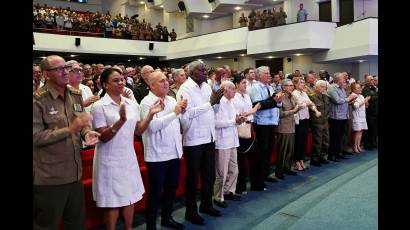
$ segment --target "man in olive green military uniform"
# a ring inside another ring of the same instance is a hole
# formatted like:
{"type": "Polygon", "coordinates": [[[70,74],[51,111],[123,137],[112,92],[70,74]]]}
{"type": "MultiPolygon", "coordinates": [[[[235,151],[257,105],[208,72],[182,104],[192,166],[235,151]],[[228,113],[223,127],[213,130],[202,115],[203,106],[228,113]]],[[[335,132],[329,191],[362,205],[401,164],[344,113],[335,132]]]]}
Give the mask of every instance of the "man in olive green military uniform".
{"type": "Polygon", "coordinates": [[[313,96],[315,94],[315,90],[314,90],[316,79],[314,75],[315,74],[309,73],[308,73],[305,78],[305,80],[306,84],[305,84],[307,92],[306,90],[306,92],[308,96],[313,96]]]}
{"type": "Polygon", "coordinates": [[[64,58],[53,55],[45,58],[41,63],[40,67],[48,84],[33,93],[33,175],[34,229],[57,229],[61,220],[64,229],[85,229],[85,210],[82,180],[81,145],[81,136],[85,139],[86,145],[95,145],[98,141],[99,132],[91,131],[89,124],[92,117],[83,111],[81,91],[67,86],[68,82],[68,71],[70,67],[66,66],[64,58]]]}
{"type": "Polygon", "coordinates": [[[370,75],[365,78],[365,85],[362,91],[363,98],[364,97],[370,96],[369,104],[366,110],[366,118],[368,129],[363,132],[363,136],[364,148],[370,150],[374,148],[378,148],[377,138],[378,132],[378,92],[373,76],[370,75]]]}
{"type": "Polygon", "coordinates": [[[328,126],[329,108],[330,104],[328,96],[325,94],[327,90],[327,85],[326,81],[318,80],[315,84],[314,90],[315,90],[313,94],[309,95],[309,97],[316,106],[317,109],[321,114],[320,118],[315,116],[311,110],[310,113],[311,123],[311,127],[313,138],[313,145],[310,165],[319,167],[323,164],[327,164],[328,162],[325,158],[326,153],[328,149],[329,143],[329,131],[328,126]]]}

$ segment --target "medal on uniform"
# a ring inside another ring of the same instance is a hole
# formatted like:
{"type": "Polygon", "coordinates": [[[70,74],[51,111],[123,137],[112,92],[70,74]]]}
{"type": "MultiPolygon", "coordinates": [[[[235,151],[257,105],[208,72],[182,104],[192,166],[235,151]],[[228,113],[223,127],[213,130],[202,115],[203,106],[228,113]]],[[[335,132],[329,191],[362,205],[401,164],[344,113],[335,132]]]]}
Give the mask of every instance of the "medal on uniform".
{"type": "Polygon", "coordinates": [[[52,115],[54,115],[58,113],[58,111],[53,108],[55,107],[51,107],[50,110],[49,114],[52,115]]]}
{"type": "Polygon", "coordinates": [[[83,108],[81,104],[73,104],[74,110],[76,112],[83,112],[83,108]]]}

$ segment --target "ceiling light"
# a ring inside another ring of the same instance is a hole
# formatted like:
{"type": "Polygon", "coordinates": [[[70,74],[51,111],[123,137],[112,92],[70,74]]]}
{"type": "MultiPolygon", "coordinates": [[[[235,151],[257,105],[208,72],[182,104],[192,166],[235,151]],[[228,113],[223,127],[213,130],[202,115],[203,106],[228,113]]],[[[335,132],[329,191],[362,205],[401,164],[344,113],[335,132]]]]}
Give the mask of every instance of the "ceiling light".
{"type": "Polygon", "coordinates": [[[140,56],[139,60],[143,60],[145,58],[141,57],[140,56]]]}
{"type": "Polygon", "coordinates": [[[71,54],[70,57],[74,57],[78,55],[71,54]]]}
{"type": "Polygon", "coordinates": [[[274,56],[269,56],[266,58],[272,59],[273,57],[274,56]]]}
{"type": "Polygon", "coordinates": [[[238,11],[242,9],[242,8],[238,6],[234,8],[234,9],[238,11]]]}
{"type": "Polygon", "coordinates": [[[164,5],[160,5],[160,8],[164,8],[164,5]]]}
{"type": "Polygon", "coordinates": [[[202,59],[197,59],[198,61],[202,61],[202,59]]]}
{"type": "Polygon", "coordinates": [[[242,57],[247,55],[245,54],[240,54],[241,57],[242,55],[242,57]]]}
{"type": "Polygon", "coordinates": [[[209,18],[211,16],[207,15],[204,15],[201,17],[205,18],[209,18]]]}
{"type": "Polygon", "coordinates": [[[297,54],[294,55],[296,56],[300,56],[304,54],[297,53],[297,54]]]}
{"type": "Polygon", "coordinates": [[[366,60],[358,60],[358,62],[364,62],[366,60]]]}
{"type": "Polygon", "coordinates": [[[39,58],[45,59],[46,57],[47,56],[43,56],[39,58]]]}
{"type": "Polygon", "coordinates": [[[141,6],[142,5],[146,3],[144,1],[140,1],[141,6]]]}
{"type": "Polygon", "coordinates": [[[128,59],[128,62],[132,61],[130,60],[132,59],[128,59]]]}
{"type": "Polygon", "coordinates": [[[222,58],[221,56],[219,56],[215,58],[219,59],[223,59],[222,58]]]}

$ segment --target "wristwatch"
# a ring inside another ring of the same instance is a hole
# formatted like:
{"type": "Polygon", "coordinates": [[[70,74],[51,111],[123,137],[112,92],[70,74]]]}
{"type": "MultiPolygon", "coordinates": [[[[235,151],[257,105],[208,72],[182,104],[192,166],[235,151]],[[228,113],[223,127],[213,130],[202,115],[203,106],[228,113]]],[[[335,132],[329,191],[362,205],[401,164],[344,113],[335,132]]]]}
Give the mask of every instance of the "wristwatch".
{"type": "Polygon", "coordinates": [[[114,125],[111,125],[110,128],[111,128],[111,132],[114,133],[114,134],[118,132],[118,130],[114,128],[114,125]]]}

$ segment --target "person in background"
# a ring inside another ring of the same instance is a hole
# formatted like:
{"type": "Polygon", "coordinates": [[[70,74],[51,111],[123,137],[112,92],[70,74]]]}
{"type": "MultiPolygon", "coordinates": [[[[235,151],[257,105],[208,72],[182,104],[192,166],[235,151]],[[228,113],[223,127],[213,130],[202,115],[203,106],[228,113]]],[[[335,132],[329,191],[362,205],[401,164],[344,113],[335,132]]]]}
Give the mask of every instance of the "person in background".
{"type": "Polygon", "coordinates": [[[260,107],[260,103],[257,103],[252,109],[252,102],[248,94],[246,93],[247,89],[247,81],[244,76],[240,75],[235,75],[234,80],[236,87],[236,93],[233,102],[237,113],[242,114],[246,117],[246,122],[237,126],[239,131],[240,128],[247,129],[247,132],[251,135],[245,136],[241,136],[238,130],[239,140],[239,147],[237,148],[238,164],[238,177],[236,189],[236,193],[242,195],[247,194],[246,189],[246,178],[244,165],[245,163],[245,158],[248,158],[249,166],[249,173],[251,188],[253,190],[263,190],[264,186],[264,182],[262,176],[258,175],[260,167],[255,163],[260,162],[255,158],[259,155],[256,141],[256,137],[252,137],[252,126],[253,116],[260,107]]]}
{"type": "Polygon", "coordinates": [[[299,6],[300,8],[298,12],[297,13],[297,22],[302,22],[307,20],[308,13],[307,12],[304,8],[303,10],[303,5],[302,2],[299,6]]]}
{"type": "Polygon", "coordinates": [[[373,76],[370,75],[365,78],[365,86],[363,87],[362,94],[365,97],[370,96],[368,108],[367,106],[366,111],[366,118],[368,129],[363,132],[363,140],[364,148],[370,150],[374,148],[378,148],[377,138],[378,126],[378,92],[373,76]]]}
{"type": "Polygon", "coordinates": [[[183,69],[176,69],[172,71],[172,76],[174,80],[174,84],[171,85],[169,90],[168,95],[176,99],[176,95],[180,87],[187,79],[185,72],[183,69]]]}
{"type": "Polygon", "coordinates": [[[356,94],[357,98],[353,101],[352,106],[353,107],[352,112],[352,126],[354,141],[354,145],[353,150],[356,154],[357,153],[363,152],[360,146],[361,142],[361,139],[363,130],[367,130],[366,113],[366,109],[365,107],[369,105],[369,101],[371,97],[372,96],[367,96],[365,99],[362,94],[361,96],[362,89],[361,85],[356,83],[352,83],[350,87],[351,87],[352,93],[356,94]]]}
{"type": "Polygon", "coordinates": [[[329,126],[328,122],[329,114],[329,107],[330,105],[329,98],[326,93],[327,87],[327,82],[323,80],[317,80],[315,84],[314,90],[313,94],[309,95],[310,100],[315,104],[317,109],[322,115],[319,117],[314,116],[314,112],[310,110],[310,124],[312,135],[313,141],[310,164],[314,166],[319,167],[323,164],[327,164],[329,163],[326,159],[329,143],[329,126]]]}
{"type": "Polygon", "coordinates": [[[282,101],[282,106],[280,109],[280,116],[278,128],[279,136],[279,146],[276,166],[275,171],[275,176],[280,179],[284,179],[284,174],[292,175],[294,176],[298,174],[296,172],[291,170],[292,159],[294,154],[295,140],[295,122],[294,115],[299,111],[299,107],[292,95],[294,88],[293,82],[289,78],[282,81],[284,97],[282,101]]]}

